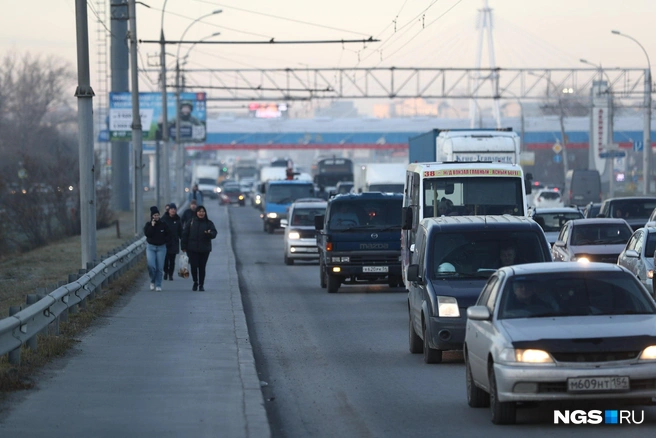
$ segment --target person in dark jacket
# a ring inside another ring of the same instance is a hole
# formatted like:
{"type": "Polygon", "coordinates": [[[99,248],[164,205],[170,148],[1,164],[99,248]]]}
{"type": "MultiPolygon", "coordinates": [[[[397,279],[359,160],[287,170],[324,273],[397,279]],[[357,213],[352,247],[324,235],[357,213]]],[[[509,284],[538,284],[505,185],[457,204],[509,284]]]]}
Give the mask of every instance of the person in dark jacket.
{"type": "Polygon", "coordinates": [[[177,207],[175,203],[170,203],[168,206],[168,213],[162,218],[162,222],[167,224],[171,232],[171,236],[167,246],[167,251],[163,268],[164,276],[164,280],[173,280],[173,275],[175,268],[175,259],[180,250],[180,241],[183,229],[182,220],[177,213],[177,207]]]}
{"type": "Polygon", "coordinates": [[[198,185],[199,184],[194,184],[191,191],[189,193],[189,201],[196,200],[199,206],[203,204],[203,193],[199,190],[198,185]]]}
{"type": "Polygon", "coordinates": [[[197,201],[195,200],[191,200],[189,204],[189,208],[183,212],[182,219],[182,223],[184,229],[185,224],[189,222],[192,218],[196,216],[197,201]]]}
{"type": "Polygon", "coordinates": [[[170,240],[171,233],[169,228],[165,223],[160,220],[160,214],[157,206],[150,207],[151,217],[150,221],[145,224],[144,229],[144,234],[147,239],[147,259],[148,269],[151,281],[150,286],[150,290],[162,291],[161,285],[163,276],[163,270],[167,249],[167,245],[170,240]]]}
{"type": "Polygon", "coordinates": [[[194,281],[192,290],[204,291],[204,282],[206,271],[206,266],[212,247],[211,240],[217,236],[217,231],[213,222],[209,220],[205,207],[200,204],[196,210],[196,216],[191,219],[184,227],[182,237],[182,251],[187,252],[189,259],[193,281],[194,281]]]}

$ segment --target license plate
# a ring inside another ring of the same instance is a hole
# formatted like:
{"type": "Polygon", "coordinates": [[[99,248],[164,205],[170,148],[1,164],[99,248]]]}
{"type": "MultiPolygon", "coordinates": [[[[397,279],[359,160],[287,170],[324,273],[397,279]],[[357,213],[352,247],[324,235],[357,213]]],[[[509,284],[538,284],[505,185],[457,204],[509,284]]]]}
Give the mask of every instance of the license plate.
{"type": "Polygon", "coordinates": [[[617,376],[613,377],[589,377],[571,378],[567,379],[568,388],[568,392],[596,392],[619,391],[628,391],[630,388],[630,379],[626,376],[617,376]]]}
{"type": "Polygon", "coordinates": [[[385,273],[389,272],[389,267],[387,266],[367,266],[363,267],[363,272],[368,273],[385,273]]]}

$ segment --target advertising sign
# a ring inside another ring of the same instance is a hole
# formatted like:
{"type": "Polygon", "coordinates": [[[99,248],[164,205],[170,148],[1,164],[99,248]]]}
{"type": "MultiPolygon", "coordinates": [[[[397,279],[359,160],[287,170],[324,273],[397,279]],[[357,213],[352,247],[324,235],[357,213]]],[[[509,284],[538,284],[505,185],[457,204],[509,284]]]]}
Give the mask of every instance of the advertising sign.
{"type": "Polygon", "coordinates": [[[279,118],[286,117],[287,115],[288,108],[286,104],[267,103],[250,103],[249,106],[249,113],[250,117],[257,118],[279,118]]]}
{"type": "MultiPolygon", "coordinates": [[[[182,92],[180,96],[180,137],[182,142],[201,143],[206,140],[206,93],[182,92]]],[[[131,93],[127,92],[110,93],[109,126],[109,136],[111,141],[127,141],[131,139],[132,110],[131,93]]],[[[155,141],[162,139],[162,93],[152,92],[147,93],[139,93],[139,105],[144,141],[155,141]]],[[[176,140],[176,99],[174,93],[167,93],[169,139],[176,140]]]]}

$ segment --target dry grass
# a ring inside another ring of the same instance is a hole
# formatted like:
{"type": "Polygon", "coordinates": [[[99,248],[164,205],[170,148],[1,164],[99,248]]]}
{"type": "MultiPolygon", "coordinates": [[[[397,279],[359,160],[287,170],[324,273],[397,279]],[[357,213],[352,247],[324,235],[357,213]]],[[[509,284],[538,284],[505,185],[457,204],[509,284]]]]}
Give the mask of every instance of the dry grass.
{"type": "Polygon", "coordinates": [[[79,342],[76,337],[90,326],[96,318],[105,314],[108,309],[112,307],[119,298],[127,293],[137,278],[146,271],[145,256],[133,268],[103,291],[94,301],[89,302],[87,309],[80,309],[79,314],[69,315],[68,322],[60,324],[60,334],[56,336],[39,336],[37,351],[32,351],[24,346],[21,352],[21,366],[16,366],[9,364],[6,355],[0,358],[0,401],[3,397],[3,393],[31,388],[34,384],[33,380],[36,371],[54,358],[63,356],[71,346],[79,342]]]}
{"type": "MultiPolygon", "coordinates": [[[[81,266],[81,241],[80,236],[74,236],[22,254],[15,255],[0,261],[0,320],[8,315],[9,306],[25,304],[25,298],[27,294],[36,292],[37,288],[49,287],[60,281],[68,280],[68,274],[77,273],[81,266]]],[[[121,235],[118,239],[115,226],[103,229],[97,231],[97,252],[101,257],[111,250],[131,239],[134,233],[134,223],[133,212],[119,212],[117,216],[119,223],[121,235]]]]}

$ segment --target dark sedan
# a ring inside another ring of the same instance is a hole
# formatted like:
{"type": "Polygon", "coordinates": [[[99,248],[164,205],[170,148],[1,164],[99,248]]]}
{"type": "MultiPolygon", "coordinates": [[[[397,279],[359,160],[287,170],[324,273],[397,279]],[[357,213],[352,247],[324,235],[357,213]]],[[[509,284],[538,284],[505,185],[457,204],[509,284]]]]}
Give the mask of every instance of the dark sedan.
{"type": "Polygon", "coordinates": [[[244,206],[246,197],[240,186],[231,184],[229,184],[224,185],[219,198],[221,205],[234,204],[239,204],[240,206],[244,206]]]}

